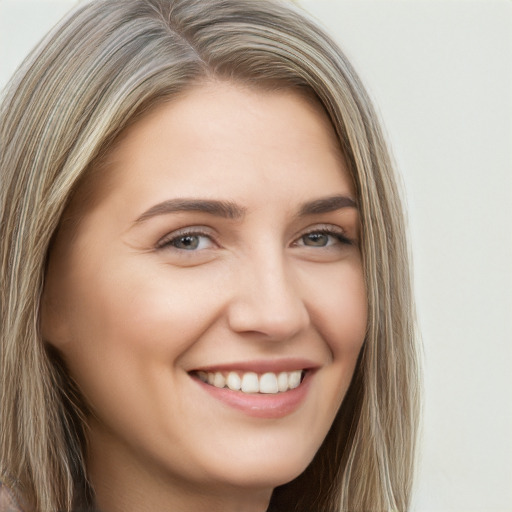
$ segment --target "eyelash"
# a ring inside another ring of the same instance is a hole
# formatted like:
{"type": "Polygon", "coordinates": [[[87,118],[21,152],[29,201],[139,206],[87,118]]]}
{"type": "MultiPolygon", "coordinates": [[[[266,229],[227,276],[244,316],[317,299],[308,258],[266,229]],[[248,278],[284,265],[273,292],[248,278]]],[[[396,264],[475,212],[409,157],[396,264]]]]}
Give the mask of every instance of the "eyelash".
{"type": "MultiPolygon", "coordinates": [[[[178,241],[187,237],[206,237],[218,245],[211,232],[197,228],[191,228],[169,234],[158,242],[156,248],[159,249],[173,249],[180,252],[196,252],[193,250],[188,251],[185,249],[179,248],[173,245],[178,241]]],[[[341,229],[327,226],[323,226],[303,233],[297,238],[293,245],[297,246],[299,241],[302,240],[309,235],[316,234],[334,237],[338,242],[344,245],[354,245],[354,241],[348,238],[341,229]]],[[[325,248],[331,246],[315,246],[319,248],[325,248]]],[[[304,244],[303,247],[316,247],[304,244]]]]}
{"type": "MultiPolygon", "coordinates": [[[[318,228],[305,232],[296,240],[301,240],[309,235],[314,234],[325,235],[334,237],[338,242],[344,245],[352,245],[355,243],[347,237],[341,229],[327,226],[318,228]]],[[[324,248],[327,246],[316,246],[320,248],[324,248]]],[[[293,243],[297,244],[297,241],[293,243]]]]}

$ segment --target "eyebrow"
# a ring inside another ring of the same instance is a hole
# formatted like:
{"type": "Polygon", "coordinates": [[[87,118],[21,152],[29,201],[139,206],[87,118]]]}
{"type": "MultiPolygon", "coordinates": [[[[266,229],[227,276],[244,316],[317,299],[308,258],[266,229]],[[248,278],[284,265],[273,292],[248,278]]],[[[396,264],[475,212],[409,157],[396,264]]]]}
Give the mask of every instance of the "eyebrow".
{"type": "MultiPolygon", "coordinates": [[[[153,206],[146,211],[136,219],[135,223],[141,223],[153,217],[166,214],[192,211],[204,213],[219,217],[235,220],[239,220],[243,218],[247,209],[230,201],[199,199],[186,199],[178,198],[164,201],[153,206]]],[[[327,213],[349,207],[352,208],[357,208],[357,204],[351,197],[340,195],[328,197],[307,202],[300,207],[298,217],[327,213]]]]}
{"type": "Polygon", "coordinates": [[[348,196],[338,195],[314,200],[304,204],[299,211],[299,217],[307,216],[310,215],[327,213],[346,208],[357,208],[357,202],[348,196]]]}
{"type": "Polygon", "coordinates": [[[240,219],[244,216],[246,209],[230,201],[194,199],[170,199],[157,204],[150,208],[137,218],[136,223],[142,222],[152,217],[172,213],[191,211],[201,212],[224,218],[236,220],[240,219]]]}

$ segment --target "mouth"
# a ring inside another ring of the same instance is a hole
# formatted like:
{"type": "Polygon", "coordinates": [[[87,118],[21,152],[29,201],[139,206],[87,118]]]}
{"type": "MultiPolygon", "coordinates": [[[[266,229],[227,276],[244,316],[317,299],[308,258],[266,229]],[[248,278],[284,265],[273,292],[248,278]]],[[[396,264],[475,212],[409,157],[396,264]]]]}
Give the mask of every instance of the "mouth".
{"type": "Polygon", "coordinates": [[[188,372],[190,377],[210,396],[232,409],[238,410],[246,415],[258,418],[276,419],[285,417],[293,413],[304,403],[308,395],[314,375],[319,367],[308,362],[295,360],[286,362],[282,361],[278,363],[268,362],[258,362],[235,364],[196,369],[188,372]]]}
{"type": "Polygon", "coordinates": [[[303,381],[308,371],[307,369],[298,369],[290,371],[272,372],[259,373],[252,371],[233,370],[229,371],[205,371],[201,370],[191,372],[191,376],[196,378],[208,385],[221,389],[225,388],[233,391],[237,391],[246,394],[264,394],[268,395],[285,393],[291,390],[298,388],[303,381]]]}
{"type": "Polygon", "coordinates": [[[292,358],[288,359],[237,362],[205,367],[199,367],[188,371],[189,375],[207,395],[222,403],[229,408],[237,410],[247,415],[259,418],[275,419],[285,417],[295,412],[306,401],[312,387],[312,382],[321,365],[307,359],[292,358]]]}

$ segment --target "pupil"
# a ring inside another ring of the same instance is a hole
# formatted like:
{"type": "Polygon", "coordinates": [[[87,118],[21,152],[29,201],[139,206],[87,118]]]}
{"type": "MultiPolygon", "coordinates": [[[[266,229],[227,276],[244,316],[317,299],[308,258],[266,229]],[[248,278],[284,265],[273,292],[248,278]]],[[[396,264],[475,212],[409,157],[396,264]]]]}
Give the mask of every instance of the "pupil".
{"type": "Polygon", "coordinates": [[[324,246],[326,245],[328,240],[327,235],[320,233],[311,233],[306,236],[306,240],[305,241],[307,245],[320,246],[324,246]]]}
{"type": "Polygon", "coordinates": [[[186,236],[180,237],[175,245],[177,248],[188,249],[194,249],[198,248],[199,240],[197,236],[188,235],[186,236]]]}

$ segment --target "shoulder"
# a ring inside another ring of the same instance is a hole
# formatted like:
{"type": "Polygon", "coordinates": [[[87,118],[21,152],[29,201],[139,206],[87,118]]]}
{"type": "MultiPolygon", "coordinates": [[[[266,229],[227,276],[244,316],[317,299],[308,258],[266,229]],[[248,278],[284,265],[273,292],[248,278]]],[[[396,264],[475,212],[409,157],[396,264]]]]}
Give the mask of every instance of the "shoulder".
{"type": "Polygon", "coordinates": [[[6,486],[0,481],[0,512],[24,512],[24,509],[20,505],[19,501],[13,491],[6,486]]]}

